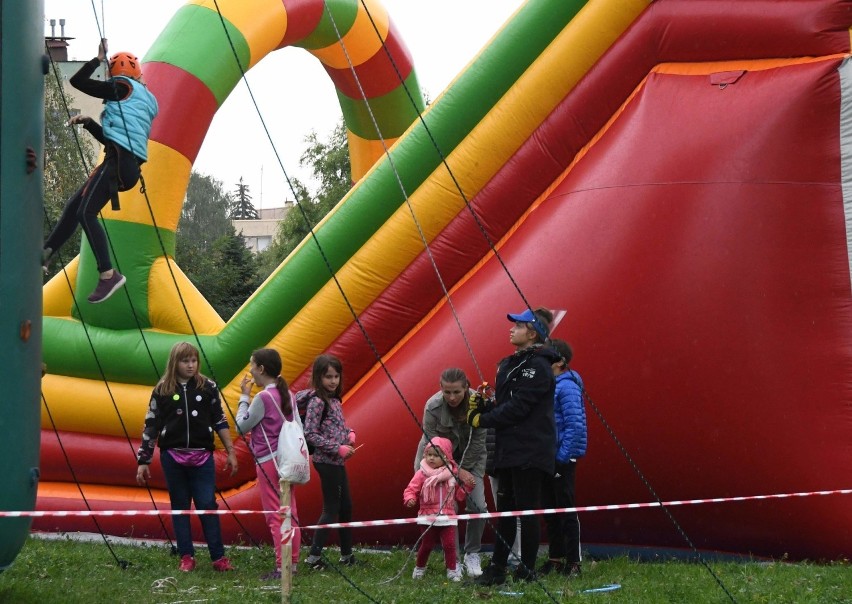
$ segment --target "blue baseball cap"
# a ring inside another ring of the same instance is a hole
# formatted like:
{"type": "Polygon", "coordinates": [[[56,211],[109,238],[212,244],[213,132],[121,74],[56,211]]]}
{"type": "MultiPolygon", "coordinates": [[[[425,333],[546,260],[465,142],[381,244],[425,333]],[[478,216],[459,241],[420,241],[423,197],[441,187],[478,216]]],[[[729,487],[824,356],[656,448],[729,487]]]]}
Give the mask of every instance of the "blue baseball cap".
{"type": "Polygon", "coordinates": [[[528,309],[522,313],[516,314],[509,313],[507,316],[508,320],[512,322],[531,323],[543,342],[549,338],[549,328],[532,310],[528,309]]]}

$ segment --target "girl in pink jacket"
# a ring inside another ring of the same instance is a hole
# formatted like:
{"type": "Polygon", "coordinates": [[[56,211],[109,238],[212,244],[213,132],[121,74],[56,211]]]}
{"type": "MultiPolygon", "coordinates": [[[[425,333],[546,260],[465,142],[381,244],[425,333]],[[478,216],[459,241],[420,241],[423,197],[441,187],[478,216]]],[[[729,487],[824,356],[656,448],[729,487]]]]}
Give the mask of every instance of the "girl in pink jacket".
{"type": "Polygon", "coordinates": [[[404,491],[404,504],[408,507],[413,507],[419,502],[420,506],[418,514],[421,518],[417,523],[428,525],[418,549],[415,568],[412,575],[415,580],[424,577],[429,555],[439,540],[444,551],[448,579],[457,582],[461,580],[461,571],[457,564],[456,537],[457,520],[440,517],[444,515],[454,515],[456,511],[456,501],[464,501],[466,497],[466,487],[458,482],[454,476],[458,473],[458,466],[453,460],[453,447],[450,440],[442,437],[433,437],[425,449],[419,468],[404,491]],[[427,518],[429,516],[439,516],[434,520],[427,518]]]}

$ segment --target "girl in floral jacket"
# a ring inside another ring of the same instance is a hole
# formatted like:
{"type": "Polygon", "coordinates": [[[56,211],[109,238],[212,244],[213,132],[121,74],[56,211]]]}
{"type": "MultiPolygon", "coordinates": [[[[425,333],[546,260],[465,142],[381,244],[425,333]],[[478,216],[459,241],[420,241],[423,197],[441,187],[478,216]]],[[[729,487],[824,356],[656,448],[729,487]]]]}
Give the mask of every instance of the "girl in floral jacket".
{"type": "MultiPolygon", "coordinates": [[[[345,424],[340,400],[342,389],[342,362],[332,355],[322,354],[315,359],[312,371],[311,386],[316,392],[309,402],[305,416],[304,430],[306,439],[313,448],[313,464],[320,478],[323,501],[322,512],[317,524],[352,521],[352,504],[347,474],[344,464],[355,453],[355,432],[345,424]]],[[[317,529],[306,563],[314,570],[321,570],[327,566],[322,557],[322,551],[328,537],[328,529],[317,529]]],[[[350,528],[340,528],[339,532],[340,542],[340,565],[354,565],[355,561],[352,552],[352,536],[350,528]]]]}

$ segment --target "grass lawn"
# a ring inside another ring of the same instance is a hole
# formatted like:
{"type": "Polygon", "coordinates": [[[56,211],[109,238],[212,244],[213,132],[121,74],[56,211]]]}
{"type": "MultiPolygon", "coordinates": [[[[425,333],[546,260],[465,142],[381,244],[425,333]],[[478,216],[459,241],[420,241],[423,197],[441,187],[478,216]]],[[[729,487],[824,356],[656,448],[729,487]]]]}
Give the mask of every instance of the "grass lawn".
{"type": "MultiPolygon", "coordinates": [[[[585,560],[581,579],[545,576],[537,583],[506,584],[500,587],[482,588],[467,581],[452,583],[446,580],[441,552],[433,552],[425,579],[416,581],[411,578],[413,559],[406,548],[387,551],[357,551],[358,566],[345,568],[345,576],[332,569],[321,573],[301,567],[293,582],[292,603],[376,602],[389,603],[534,602],[633,603],[723,603],[732,601],[703,565],[676,561],[640,562],[622,557],[604,560],[585,560]],[[614,584],[621,587],[613,592],[592,592],[584,591],[614,584]]],[[[198,567],[193,573],[178,573],[176,559],[165,545],[145,546],[118,544],[110,545],[117,558],[129,563],[123,570],[103,541],[83,542],[67,539],[43,539],[30,537],[12,567],[0,574],[0,603],[20,604],[87,603],[252,603],[281,602],[280,583],[260,581],[260,575],[271,570],[274,559],[271,548],[229,548],[228,553],[237,572],[223,574],[212,571],[204,547],[197,552],[198,567]]],[[[737,603],[852,603],[852,569],[847,562],[822,565],[800,563],[715,561],[708,563],[737,603]]],[[[326,549],[327,559],[336,564],[337,550],[326,549]]]]}

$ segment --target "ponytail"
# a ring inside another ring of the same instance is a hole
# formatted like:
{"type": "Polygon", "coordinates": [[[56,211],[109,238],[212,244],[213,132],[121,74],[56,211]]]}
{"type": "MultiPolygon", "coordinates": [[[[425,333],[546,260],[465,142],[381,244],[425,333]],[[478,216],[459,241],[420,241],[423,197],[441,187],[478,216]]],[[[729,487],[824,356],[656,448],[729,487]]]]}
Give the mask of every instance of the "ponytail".
{"type": "Polygon", "coordinates": [[[292,415],[293,409],[288,385],[285,379],[279,374],[276,379],[276,383],[275,384],[280,396],[282,413],[286,416],[292,415]]]}

